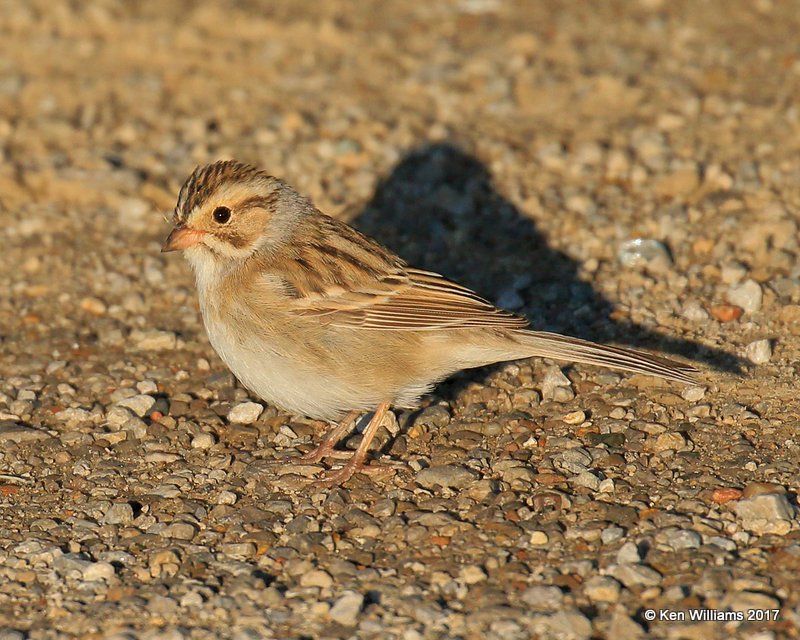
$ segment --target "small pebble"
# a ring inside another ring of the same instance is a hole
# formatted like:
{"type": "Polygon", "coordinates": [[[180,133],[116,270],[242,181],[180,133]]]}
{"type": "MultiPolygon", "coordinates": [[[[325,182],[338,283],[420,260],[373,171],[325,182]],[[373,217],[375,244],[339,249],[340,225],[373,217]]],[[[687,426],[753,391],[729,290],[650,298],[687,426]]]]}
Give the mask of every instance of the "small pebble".
{"type": "Polygon", "coordinates": [[[208,449],[212,447],[216,442],[214,436],[211,434],[206,432],[202,432],[197,434],[192,438],[191,443],[191,447],[195,449],[208,449]]]}
{"type": "MultiPolygon", "coordinates": [[[[556,366],[551,366],[547,368],[541,384],[541,389],[543,400],[555,400],[560,402],[568,400],[556,399],[556,394],[561,398],[569,394],[558,391],[560,389],[566,389],[570,392],[571,381],[565,376],[560,368],[556,366]]],[[[574,398],[574,393],[571,394],[574,398]]]]}
{"type": "Polygon", "coordinates": [[[197,532],[197,527],[191,523],[185,522],[174,522],[167,527],[164,531],[164,535],[173,538],[180,540],[192,540],[197,532]]]}
{"type": "Polygon", "coordinates": [[[141,418],[148,414],[155,403],[155,398],[149,395],[143,394],[139,394],[121,400],[117,402],[117,406],[129,409],[137,416],[141,418]]]}
{"type": "Polygon", "coordinates": [[[335,622],[344,626],[349,627],[355,626],[364,603],[364,598],[361,594],[350,591],[343,595],[334,602],[329,612],[330,619],[335,622]]]}
{"type": "Polygon", "coordinates": [[[621,593],[621,584],[616,580],[607,576],[594,576],[584,583],[583,588],[583,592],[591,601],[596,602],[614,603],[618,601],[621,593]]]}
{"type": "Polygon", "coordinates": [[[139,333],[137,337],[136,345],[139,349],[147,351],[169,351],[174,350],[177,346],[177,337],[175,333],[170,331],[151,330],[139,333]]]}
{"type": "Polygon", "coordinates": [[[158,386],[156,382],[152,380],[144,380],[137,383],[136,386],[137,390],[142,394],[154,394],[158,392],[158,386]]]}
{"type": "Polygon", "coordinates": [[[681,397],[685,400],[689,402],[696,402],[700,400],[705,396],[707,389],[705,386],[696,385],[684,388],[681,392],[681,397]]]}
{"type": "Polygon", "coordinates": [[[573,485],[587,488],[593,491],[598,491],[600,488],[600,479],[595,475],[589,471],[583,471],[569,480],[573,485]]]}
{"type": "Polygon", "coordinates": [[[599,493],[610,494],[615,492],[616,488],[615,481],[611,478],[605,478],[598,484],[597,490],[599,493]]]}
{"type": "Polygon", "coordinates": [[[765,482],[749,482],[744,488],[741,494],[745,499],[763,495],[775,494],[779,494],[781,495],[786,493],[786,488],[781,484],[765,482]]]}
{"type": "Polygon", "coordinates": [[[701,322],[706,321],[709,317],[709,313],[696,301],[690,301],[685,304],[681,315],[686,319],[692,322],[701,322]]]}
{"type": "MultiPolygon", "coordinates": [[[[624,536],[625,532],[623,528],[613,525],[604,528],[601,532],[601,540],[603,544],[611,544],[619,540],[624,536]]],[[[637,559],[638,557],[638,551],[637,553],[637,559]]]]}
{"type": "Polygon", "coordinates": [[[584,411],[579,410],[567,414],[562,417],[563,422],[570,425],[574,425],[583,423],[586,419],[586,415],[584,411]]]}
{"type": "Polygon", "coordinates": [[[261,404],[253,402],[244,402],[233,407],[228,414],[228,419],[231,423],[246,424],[250,424],[256,421],[263,411],[263,407],[261,404]]]}
{"type": "Polygon", "coordinates": [[[333,579],[329,573],[325,571],[317,569],[318,570],[312,570],[302,575],[300,579],[300,586],[307,587],[328,588],[333,585],[333,579]]]}
{"type": "Polygon", "coordinates": [[[82,576],[85,581],[101,580],[108,580],[116,575],[114,568],[109,562],[92,562],[83,569],[82,576]]]}
{"type": "Polygon", "coordinates": [[[722,265],[720,272],[723,283],[728,284],[738,284],[747,274],[747,268],[743,264],[736,262],[731,263],[726,263],[722,265]]]}
{"type": "Polygon", "coordinates": [[[691,549],[696,549],[700,547],[702,543],[702,538],[696,531],[685,529],[670,531],[665,537],[665,543],[674,550],[691,549]]]}
{"type": "Polygon", "coordinates": [[[486,573],[479,565],[469,565],[462,567],[459,573],[460,580],[468,585],[476,584],[487,579],[486,573]]]}
{"type": "Polygon", "coordinates": [[[638,640],[646,637],[644,629],[633,619],[626,614],[624,609],[617,607],[612,614],[611,621],[605,637],[610,638],[618,638],[621,640],[638,640]]]}
{"type": "Polygon", "coordinates": [[[132,506],[126,502],[121,503],[115,503],[109,508],[103,516],[101,522],[104,524],[110,524],[115,525],[122,524],[126,525],[132,523],[134,519],[134,514],[132,506]]]}
{"type": "Polygon", "coordinates": [[[635,564],[620,564],[609,567],[608,573],[619,581],[627,588],[656,586],[660,584],[662,580],[661,574],[657,571],[647,566],[635,564]]]}
{"type": "Polygon", "coordinates": [[[633,563],[637,564],[641,561],[641,557],[639,549],[635,543],[630,541],[622,545],[618,552],[616,558],[618,563],[623,564],[633,563]]]}
{"type": "Polygon", "coordinates": [[[690,447],[688,446],[688,442],[684,435],[678,432],[669,432],[658,435],[654,442],[649,445],[648,449],[656,453],[657,453],[669,450],[676,451],[683,451],[690,447]]]}
{"type": "Polygon", "coordinates": [[[542,585],[530,586],[520,596],[521,601],[528,605],[531,609],[539,611],[552,611],[560,607],[564,598],[564,594],[558,587],[542,585]]]}
{"type": "Polygon", "coordinates": [[[724,323],[731,322],[739,319],[745,310],[740,306],[732,305],[723,305],[715,305],[710,308],[711,315],[717,320],[724,323]]]}
{"type": "Polygon", "coordinates": [[[196,591],[190,591],[182,596],[180,600],[180,607],[198,607],[202,605],[204,601],[202,595],[196,591]]]}
{"type": "Polygon", "coordinates": [[[629,268],[645,268],[654,272],[665,272],[672,266],[672,259],[669,251],[663,243],[653,239],[643,238],[636,238],[625,242],[619,247],[617,254],[618,259],[623,266],[629,268]]]}
{"type": "Polygon", "coordinates": [[[578,610],[574,609],[561,609],[550,617],[548,621],[550,632],[554,638],[563,638],[573,640],[588,640],[592,635],[592,625],[590,620],[578,610]]]}
{"type": "Polygon", "coordinates": [[[732,552],[736,551],[737,547],[736,542],[730,539],[720,536],[712,536],[707,539],[708,544],[714,545],[727,551],[732,552]]]}
{"type": "Polygon", "coordinates": [[[712,494],[712,501],[718,504],[725,504],[730,501],[737,500],[742,497],[743,493],[740,489],[729,487],[721,487],[714,490],[712,494]]]}
{"type": "Polygon", "coordinates": [[[238,497],[233,491],[224,490],[219,492],[216,499],[216,504],[223,505],[232,505],[236,503],[238,499],[238,497]]]}
{"type": "Polygon", "coordinates": [[[770,533],[780,535],[786,535],[791,529],[794,518],[794,509],[784,494],[765,494],[739,500],[735,505],[734,510],[742,525],[745,529],[758,535],[762,535],[770,533]]]}
{"type": "Polygon", "coordinates": [[[759,365],[769,362],[772,356],[772,345],[770,340],[766,339],[762,339],[748,343],[744,350],[744,355],[754,364],[759,365]]]}
{"type": "Polygon", "coordinates": [[[479,477],[477,473],[463,466],[454,464],[449,464],[445,465],[436,465],[419,471],[416,476],[416,481],[420,486],[430,489],[438,486],[458,489],[466,486],[479,477]]]}
{"type": "Polygon", "coordinates": [[[732,286],[728,289],[727,298],[728,302],[743,309],[746,313],[753,313],[761,310],[763,294],[761,286],[752,279],[748,279],[740,284],[732,286]]]}
{"type": "Polygon", "coordinates": [[[4,421],[0,423],[0,443],[7,442],[25,443],[49,439],[50,435],[45,431],[41,429],[36,429],[22,425],[9,421],[4,421]]]}
{"type": "Polygon", "coordinates": [[[83,310],[93,315],[100,316],[104,315],[107,310],[107,305],[100,299],[92,297],[87,297],[82,299],[80,305],[83,310]]]}
{"type": "Polygon", "coordinates": [[[56,418],[63,423],[69,428],[75,427],[82,423],[87,422],[92,420],[92,414],[85,409],[72,407],[72,408],[65,409],[56,413],[56,418]]]}
{"type": "Polygon", "coordinates": [[[244,559],[252,557],[256,552],[256,547],[253,543],[247,542],[241,542],[237,543],[225,543],[220,546],[220,550],[225,554],[238,559],[244,559]]]}
{"type": "Polygon", "coordinates": [[[532,531],[529,535],[529,540],[530,544],[538,546],[544,545],[549,542],[549,538],[547,534],[543,531],[532,531]]]}

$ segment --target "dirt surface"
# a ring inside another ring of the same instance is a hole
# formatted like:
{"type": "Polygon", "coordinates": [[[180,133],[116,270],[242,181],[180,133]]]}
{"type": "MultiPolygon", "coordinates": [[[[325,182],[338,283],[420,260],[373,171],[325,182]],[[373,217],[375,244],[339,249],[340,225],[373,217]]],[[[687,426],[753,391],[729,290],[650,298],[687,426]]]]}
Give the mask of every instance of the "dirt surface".
{"type": "Polygon", "coordinates": [[[797,515],[800,411],[796,382],[800,327],[798,216],[800,209],[800,14],[793,2],[518,2],[487,0],[408,2],[7,2],[0,7],[0,639],[280,637],[435,638],[779,638],[800,636],[800,528],[797,515]],[[158,253],[180,185],[195,165],[227,156],[253,162],[284,178],[330,213],[351,221],[415,263],[459,279],[543,327],[589,338],[671,353],[701,366],[704,381],[694,388],[580,366],[526,361],[460,374],[381,433],[379,454],[410,467],[390,477],[358,476],[340,489],[317,489],[305,480],[322,469],[272,462],[317,443],[324,427],[257,402],[226,371],[205,338],[190,272],[179,256],[158,253]]]}

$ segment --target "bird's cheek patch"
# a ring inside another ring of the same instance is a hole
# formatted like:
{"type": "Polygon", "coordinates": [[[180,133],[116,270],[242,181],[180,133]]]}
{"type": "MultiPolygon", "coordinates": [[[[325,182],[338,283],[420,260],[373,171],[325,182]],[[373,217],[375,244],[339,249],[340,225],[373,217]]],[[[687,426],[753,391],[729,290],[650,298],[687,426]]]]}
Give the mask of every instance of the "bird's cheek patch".
{"type": "Polygon", "coordinates": [[[248,246],[252,242],[242,234],[234,232],[228,232],[224,234],[218,233],[216,234],[221,241],[228,244],[237,249],[242,249],[248,246]]]}

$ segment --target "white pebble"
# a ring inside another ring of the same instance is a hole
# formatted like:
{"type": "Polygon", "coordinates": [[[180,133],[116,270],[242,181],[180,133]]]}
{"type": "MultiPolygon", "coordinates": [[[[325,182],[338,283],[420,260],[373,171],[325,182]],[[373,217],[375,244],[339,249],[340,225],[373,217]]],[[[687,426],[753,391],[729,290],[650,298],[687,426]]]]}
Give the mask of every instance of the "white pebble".
{"type": "Polygon", "coordinates": [[[355,626],[365,598],[360,594],[350,591],[341,596],[332,606],[329,613],[330,617],[333,621],[345,626],[355,626]]]}
{"type": "Polygon", "coordinates": [[[230,423],[247,424],[255,422],[263,411],[262,405],[254,402],[244,402],[233,407],[228,414],[228,419],[230,423]]]}
{"type": "Polygon", "coordinates": [[[549,542],[549,538],[547,534],[543,531],[536,530],[531,532],[529,536],[529,540],[530,544],[539,546],[547,544],[549,542]]]}
{"type": "Polygon", "coordinates": [[[94,562],[89,564],[82,570],[82,576],[85,581],[106,580],[112,578],[115,574],[114,566],[107,562],[94,562]]]}
{"type": "Polygon", "coordinates": [[[586,581],[583,587],[585,595],[593,602],[604,602],[613,603],[619,600],[621,589],[621,585],[613,578],[606,576],[595,576],[586,581]]]}
{"type": "Polygon", "coordinates": [[[544,378],[541,385],[542,398],[546,400],[555,399],[555,395],[560,395],[556,390],[563,389],[569,389],[571,385],[571,381],[566,377],[558,366],[551,366],[546,370],[544,378]]]}
{"type": "Polygon", "coordinates": [[[215,439],[212,434],[203,432],[198,434],[192,439],[191,444],[192,448],[199,449],[208,449],[215,444],[215,439]]]}
{"type": "Polygon", "coordinates": [[[739,284],[730,287],[727,294],[727,299],[730,303],[740,307],[746,312],[751,313],[756,312],[761,309],[763,293],[760,285],[751,278],[739,284]]]}
{"type": "Polygon", "coordinates": [[[106,415],[105,421],[107,425],[119,428],[134,416],[128,408],[120,406],[112,406],[108,411],[106,415]]]}
{"type": "Polygon", "coordinates": [[[721,266],[721,278],[724,283],[729,284],[737,284],[744,278],[747,273],[747,268],[740,263],[735,262],[733,263],[727,263],[721,266]]]}
{"type": "Polygon", "coordinates": [[[697,385],[695,386],[691,386],[683,389],[681,393],[681,397],[685,400],[690,402],[694,402],[698,401],[704,397],[706,392],[706,387],[697,385]]]}
{"type": "Polygon", "coordinates": [[[795,518],[794,508],[784,494],[764,494],[740,500],[736,504],[734,509],[737,516],[742,523],[743,528],[758,535],[771,534],[784,535],[788,533],[795,518]]]}
{"type": "Polygon", "coordinates": [[[744,351],[745,356],[754,364],[763,364],[770,361],[772,354],[772,346],[770,340],[766,339],[750,342],[745,348],[744,351]]]}
{"type": "Polygon", "coordinates": [[[686,303],[682,312],[682,316],[689,321],[698,322],[704,321],[709,318],[709,314],[698,302],[693,300],[686,303]]]}
{"type": "Polygon", "coordinates": [[[139,394],[119,401],[116,406],[127,408],[134,412],[137,416],[142,417],[146,415],[155,403],[155,399],[151,395],[139,394]]]}
{"type": "Polygon", "coordinates": [[[575,425],[580,424],[584,422],[586,418],[586,414],[581,410],[576,410],[578,411],[571,412],[567,414],[562,417],[562,421],[567,424],[571,425],[575,425]]]}
{"type": "Polygon", "coordinates": [[[216,504],[223,505],[232,505],[236,503],[238,498],[234,492],[226,490],[222,490],[218,495],[216,500],[216,504]]]}
{"type": "Polygon", "coordinates": [[[480,566],[474,564],[470,565],[466,565],[460,570],[459,577],[466,585],[474,585],[487,579],[487,574],[480,566]]]}
{"type": "Polygon", "coordinates": [[[181,596],[180,603],[181,607],[200,607],[203,603],[203,598],[201,594],[195,591],[191,591],[181,596]]]}
{"type": "Polygon", "coordinates": [[[333,582],[333,578],[327,571],[316,569],[304,573],[300,578],[300,582],[301,586],[307,587],[328,588],[332,586],[333,582]]]}
{"type": "Polygon", "coordinates": [[[661,241],[645,238],[636,238],[625,242],[619,247],[617,255],[619,261],[624,267],[633,268],[640,268],[645,267],[652,271],[661,272],[668,270],[672,264],[672,259],[666,246],[661,241]]]}
{"type": "Polygon", "coordinates": [[[140,334],[136,345],[139,349],[156,351],[163,350],[172,350],[176,348],[177,344],[177,337],[175,333],[170,331],[151,330],[140,334]]]}
{"type": "Polygon", "coordinates": [[[641,559],[641,555],[637,546],[634,542],[629,541],[622,545],[617,554],[617,562],[621,564],[635,563],[639,563],[641,559]]]}
{"type": "Polygon", "coordinates": [[[614,493],[616,488],[613,478],[606,478],[599,483],[598,489],[597,489],[599,493],[614,493]]]}
{"type": "Polygon", "coordinates": [[[66,365],[66,361],[62,360],[58,360],[51,362],[47,365],[46,370],[46,374],[50,375],[51,374],[61,369],[66,365]]]}
{"type": "Polygon", "coordinates": [[[137,390],[142,394],[150,394],[157,393],[158,389],[157,384],[152,380],[148,379],[141,381],[136,384],[137,390]]]}
{"type": "Polygon", "coordinates": [[[69,427],[74,427],[82,422],[91,420],[92,414],[87,410],[79,408],[67,408],[55,414],[57,419],[65,423],[69,427]]]}

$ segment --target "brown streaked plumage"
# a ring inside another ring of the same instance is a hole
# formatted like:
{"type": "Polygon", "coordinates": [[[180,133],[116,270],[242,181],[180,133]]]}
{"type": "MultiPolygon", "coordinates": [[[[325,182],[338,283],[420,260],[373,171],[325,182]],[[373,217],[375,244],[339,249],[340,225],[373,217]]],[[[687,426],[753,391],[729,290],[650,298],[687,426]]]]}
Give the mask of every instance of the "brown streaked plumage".
{"type": "MultiPolygon", "coordinates": [[[[260,172],[254,167],[234,161],[225,161],[197,167],[186,181],[180,191],[173,221],[176,225],[185,222],[192,211],[203,206],[210,194],[221,185],[227,182],[246,181],[258,176],[260,172]]],[[[254,196],[255,200],[263,200],[264,196],[254,196]]]]}
{"type": "MultiPolygon", "coordinates": [[[[508,360],[537,356],[598,365],[693,383],[696,371],[693,367],[656,355],[528,329],[526,320],[491,304],[468,289],[434,273],[413,268],[383,246],[340,221],[324,215],[282,181],[243,163],[228,160],[197,168],[182,187],[174,215],[175,228],[165,243],[164,250],[183,249],[196,274],[202,314],[213,347],[242,383],[261,398],[288,411],[330,421],[348,416],[307,459],[316,461],[329,453],[356,411],[368,411],[380,406],[377,417],[389,406],[410,407],[437,382],[458,370],[508,360]]],[[[351,476],[363,462],[371,437],[364,437],[356,455],[330,482],[342,482],[351,476]]],[[[375,433],[374,422],[364,434],[375,433]]]]}

